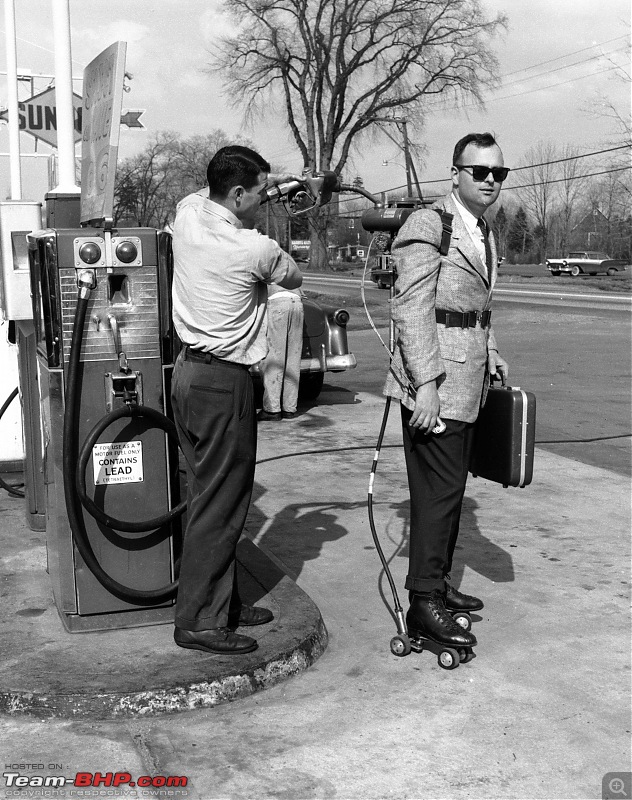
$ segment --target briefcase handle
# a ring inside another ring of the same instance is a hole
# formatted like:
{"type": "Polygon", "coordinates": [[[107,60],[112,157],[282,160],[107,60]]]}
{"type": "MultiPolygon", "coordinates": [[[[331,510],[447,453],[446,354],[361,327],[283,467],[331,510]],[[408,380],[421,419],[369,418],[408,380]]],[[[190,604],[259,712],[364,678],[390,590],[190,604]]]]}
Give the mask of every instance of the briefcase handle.
{"type": "Polygon", "coordinates": [[[498,369],[496,374],[492,375],[490,372],[489,378],[489,382],[490,386],[493,386],[495,381],[500,380],[502,388],[510,388],[512,387],[507,387],[506,382],[506,377],[503,371],[498,369]]]}

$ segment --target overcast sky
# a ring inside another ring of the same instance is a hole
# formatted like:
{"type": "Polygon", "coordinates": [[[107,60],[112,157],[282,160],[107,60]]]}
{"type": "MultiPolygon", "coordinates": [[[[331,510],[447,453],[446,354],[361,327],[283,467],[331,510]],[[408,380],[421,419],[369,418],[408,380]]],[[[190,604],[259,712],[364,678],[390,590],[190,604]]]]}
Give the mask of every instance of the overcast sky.
{"type": "MultiPolygon", "coordinates": [[[[410,134],[425,147],[424,162],[416,165],[421,181],[446,177],[455,140],[471,130],[492,130],[498,135],[508,166],[517,165],[529,147],[541,139],[576,146],[583,152],[601,149],[615,133],[610,119],[597,113],[610,100],[625,114],[630,108],[630,86],[621,80],[618,65],[630,74],[629,40],[630,0],[480,0],[491,16],[500,10],[508,14],[509,31],[493,42],[503,80],[499,89],[487,95],[485,108],[450,109],[438,107],[421,133],[410,134]]],[[[144,131],[121,129],[119,158],[141,150],[155,131],[170,129],[185,135],[204,134],[219,126],[230,135],[240,133],[250,138],[267,160],[295,171],[303,165],[282,121],[271,117],[245,129],[238,113],[227,108],[219,77],[206,74],[210,44],[218,34],[229,29],[216,0],[70,0],[73,74],[81,77],[85,65],[115,40],[127,41],[127,70],[133,74],[129,93],[124,94],[123,109],[143,109],[144,131]]],[[[18,67],[37,73],[54,73],[51,0],[17,0],[18,67]]],[[[365,187],[374,193],[404,183],[403,158],[395,145],[387,139],[366,156],[355,156],[345,175],[347,181],[362,175],[365,187]],[[382,167],[382,160],[396,162],[391,167],[382,167]]],[[[34,170],[45,174],[44,159],[25,159],[25,184],[34,170]]],[[[7,158],[1,158],[0,190],[5,197],[9,190],[7,158]]],[[[6,70],[4,20],[2,16],[0,69],[6,70]]],[[[34,138],[21,134],[23,152],[33,152],[34,138]]],[[[0,130],[0,150],[8,151],[8,135],[5,125],[0,130]]],[[[0,81],[0,104],[6,103],[6,77],[0,81]]],[[[46,89],[46,81],[36,81],[35,90],[46,89]]],[[[20,100],[25,95],[26,85],[20,89],[20,100]]],[[[81,93],[81,83],[75,83],[75,91],[81,93]]]]}

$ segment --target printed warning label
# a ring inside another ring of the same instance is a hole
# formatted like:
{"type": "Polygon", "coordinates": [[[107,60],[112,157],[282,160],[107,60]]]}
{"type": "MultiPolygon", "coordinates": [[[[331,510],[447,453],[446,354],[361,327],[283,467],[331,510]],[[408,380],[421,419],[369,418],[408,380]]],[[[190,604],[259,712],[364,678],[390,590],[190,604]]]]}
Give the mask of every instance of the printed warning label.
{"type": "Polygon", "coordinates": [[[98,485],[137,482],[143,482],[143,468],[142,441],[102,443],[94,445],[92,454],[93,458],[94,484],[98,485]]]}

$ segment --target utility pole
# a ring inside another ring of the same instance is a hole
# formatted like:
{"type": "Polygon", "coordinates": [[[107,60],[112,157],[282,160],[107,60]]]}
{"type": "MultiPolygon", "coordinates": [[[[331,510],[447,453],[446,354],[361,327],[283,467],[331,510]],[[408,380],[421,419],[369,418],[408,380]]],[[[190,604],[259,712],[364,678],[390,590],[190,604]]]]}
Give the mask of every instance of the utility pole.
{"type": "Polygon", "coordinates": [[[407,183],[407,188],[408,196],[412,197],[413,193],[411,168],[412,164],[409,147],[409,143],[407,131],[407,120],[403,118],[394,118],[401,124],[403,137],[403,145],[405,160],[407,183]]]}
{"type": "Polygon", "coordinates": [[[412,180],[414,175],[418,193],[421,200],[422,195],[416,171],[411,156],[407,128],[407,119],[402,117],[372,117],[372,121],[394,123],[401,127],[403,140],[403,146],[386,130],[383,132],[396,143],[399,148],[403,150],[405,158],[405,166],[407,185],[407,192],[409,197],[413,197],[413,184],[412,180]]]}

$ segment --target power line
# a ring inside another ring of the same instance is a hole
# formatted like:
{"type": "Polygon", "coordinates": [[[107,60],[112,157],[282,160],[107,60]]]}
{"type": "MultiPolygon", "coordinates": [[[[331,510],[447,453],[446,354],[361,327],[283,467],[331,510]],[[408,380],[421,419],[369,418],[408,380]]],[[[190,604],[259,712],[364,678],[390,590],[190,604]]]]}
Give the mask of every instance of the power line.
{"type": "MultiPolygon", "coordinates": [[[[604,69],[591,72],[585,75],[577,76],[560,82],[518,92],[508,95],[486,99],[485,103],[500,101],[540,91],[548,90],[571,82],[593,77],[607,72],[622,69],[618,66],[613,66],[604,69]]],[[[439,100],[434,104],[429,104],[430,109],[444,107],[447,111],[451,108],[458,110],[475,107],[477,102],[472,102],[461,105],[443,106],[439,100]]]]}
{"type": "MultiPolygon", "coordinates": [[[[574,176],[570,176],[566,178],[554,179],[547,181],[537,182],[515,186],[504,187],[504,192],[517,189],[530,188],[536,186],[546,185],[554,183],[593,177],[627,170],[630,168],[626,166],[624,167],[619,167],[601,171],[574,176]]],[[[338,215],[343,219],[359,219],[362,215],[362,211],[354,216],[352,212],[345,215],[338,215]]],[[[441,194],[424,195],[424,201],[434,200],[444,196],[441,194]]],[[[404,184],[403,186],[387,190],[389,192],[407,188],[404,184]]]]}
{"type": "Polygon", "coordinates": [[[533,186],[537,186],[546,185],[554,183],[575,180],[617,172],[631,169],[627,166],[610,169],[598,172],[590,173],[562,178],[532,183],[523,185],[506,187],[505,191],[524,188],[529,188],[533,186]]]}
{"type": "Polygon", "coordinates": [[[509,86],[540,78],[550,74],[581,65],[597,60],[628,49],[626,48],[617,48],[607,53],[601,53],[579,61],[570,64],[566,64],[534,75],[516,79],[507,83],[503,82],[502,84],[503,88],[509,86]]]}
{"type": "MultiPolygon", "coordinates": [[[[513,168],[512,172],[553,164],[565,162],[625,149],[629,149],[632,145],[630,144],[625,144],[577,155],[520,167],[513,168]]],[[[419,185],[427,185],[438,184],[449,181],[449,177],[440,179],[420,181],[419,185]]],[[[394,192],[402,189],[406,189],[407,185],[400,185],[381,191],[384,192],[394,192]]],[[[351,202],[356,198],[345,198],[338,202],[351,202]]],[[[513,187],[507,186],[504,190],[525,187],[513,187]]],[[[580,175],[576,178],[586,177],[590,177],[590,175],[580,175]]],[[[627,167],[623,167],[611,171],[617,171],[621,169],[627,169],[627,167]]],[[[592,175],[604,174],[606,173],[592,173],[592,175]]],[[[560,180],[567,180],[566,177],[560,180]]],[[[538,185],[536,184],[527,184],[530,185],[538,185]]]]}
{"type": "Polygon", "coordinates": [[[571,156],[537,164],[513,168],[511,172],[516,172],[518,171],[541,166],[575,160],[577,159],[591,156],[628,148],[632,147],[632,143],[618,146],[575,156],[571,156]]]}
{"type": "Polygon", "coordinates": [[[570,52],[531,66],[507,73],[503,77],[508,77],[515,74],[542,66],[575,55],[591,50],[596,47],[612,43],[621,39],[628,39],[628,34],[623,35],[601,42],[599,42],[579,50],[570,52]]]}

